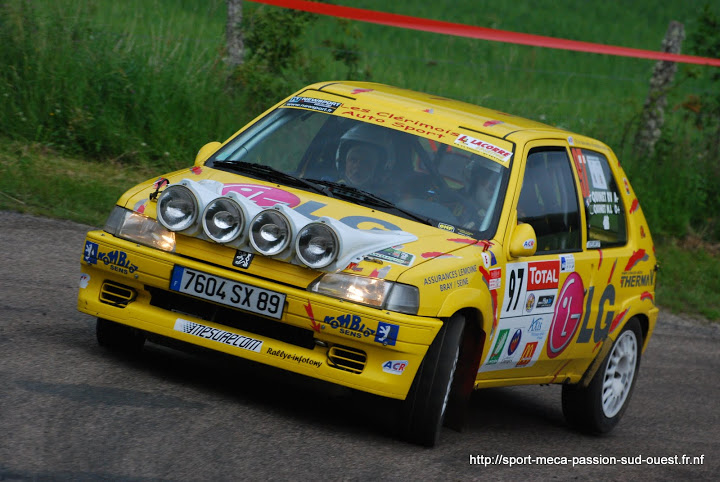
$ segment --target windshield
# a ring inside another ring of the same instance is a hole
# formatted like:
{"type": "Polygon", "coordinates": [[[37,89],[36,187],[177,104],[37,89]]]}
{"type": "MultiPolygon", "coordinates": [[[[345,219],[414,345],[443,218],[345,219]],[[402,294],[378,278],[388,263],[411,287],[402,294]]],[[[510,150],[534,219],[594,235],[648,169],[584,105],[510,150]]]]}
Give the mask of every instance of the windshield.
{"type": "Polygon", "coordinates": [[[412,134],[323,112],[283,107],[277,109],[231,141],[210,159],[208,166],[223,169],[231,167],[230,163],[239,162],[268,166],[283,173],[327,187],[334,196],[415,220],[422,219],[435,226],[484,239],[490,237],[497,223],[509,170],[498,163],[484,157],[450,145],[412,134]],[[348,187],[368,193],[367,199],[349,194],[348,187]]]}

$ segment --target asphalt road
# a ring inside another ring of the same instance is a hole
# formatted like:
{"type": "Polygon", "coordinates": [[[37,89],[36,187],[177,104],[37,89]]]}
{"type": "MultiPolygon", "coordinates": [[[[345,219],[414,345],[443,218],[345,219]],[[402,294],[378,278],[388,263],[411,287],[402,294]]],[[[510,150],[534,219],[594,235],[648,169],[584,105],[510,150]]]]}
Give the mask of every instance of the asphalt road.
{"type": "Polygon", "coordinates": [[[387,401],[239,360],[199,353],[192,354],[150,344],[138,359],[114,354],[96,346],[93,318],[75,311],[83,239],[87,226],[0,211],[0,480],[208,480],[271,479],[388,480],[547,479],[640,480],[720,480],[720,327],[662,312],[657,329],[643,360],[633,399],[620,425],[606,437],[578,435],[564,424],[558,386],[490,389],[473,394],[468,426],[462,433],[445,429],[439,446],[430,450],[395,441],[390,430],[392,407],[387,401]],[[621,456],[641,464],[621,465],[621,456]],[[535,457],[552,457],[553,464],[543,463],[535,457]]]}

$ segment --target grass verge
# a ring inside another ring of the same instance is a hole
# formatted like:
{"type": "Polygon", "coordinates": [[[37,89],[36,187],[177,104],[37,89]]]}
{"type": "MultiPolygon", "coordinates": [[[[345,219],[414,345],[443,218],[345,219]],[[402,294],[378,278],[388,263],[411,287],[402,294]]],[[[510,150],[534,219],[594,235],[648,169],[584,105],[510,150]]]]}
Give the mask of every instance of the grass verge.
{"type": "Polygon", "coordinates": [[[157,174],[157,168],[152,169],[145,166],[131,166],[110,162],[105,163],[85,161],[61,156],[36,143],[28,145],[17,142],[0,141],[0,210],[9,210],[54,218],[67,219],[95,226],[102,226],[113,205],[125,190],[157,174]]]}
{"type": "MultiPolygon", "coordinates": [[[[96,161],[91,162],[61,156],[38,144],[29,145],[0,140],[0,210],[9,210],[55,218],[66,219],[95,226],[102,226],[114,203],[125,190],[140,182],[161,174],[162,168],[143,165],[129,166],[112,162],[100,163],[96,161]]],[[[672,311],[698,315],[713,321],[720,321],[720,246],[712,246],[688,239],[682,241],[670,239],[656,243],[656,248],[661,267],[656,295],[661,306],[672,311]]]]}

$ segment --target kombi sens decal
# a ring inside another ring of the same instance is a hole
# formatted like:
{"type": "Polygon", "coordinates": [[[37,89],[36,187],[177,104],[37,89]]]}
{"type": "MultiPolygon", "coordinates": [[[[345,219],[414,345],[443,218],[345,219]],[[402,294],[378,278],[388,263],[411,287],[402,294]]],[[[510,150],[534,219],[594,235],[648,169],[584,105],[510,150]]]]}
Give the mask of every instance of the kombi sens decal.
{"type": "Polygon", "coordinates": [[[139,267],[131,262],[126,252],[119,250],[115,250],[107,252],[103,252],[99,251],[99,245],[90,241],[86,241],[83,257],[84,261],[90,264],[97,264],[100,260],[105,266],[109,266],[111,270],[126,274],[134,273],[139,267]]]}

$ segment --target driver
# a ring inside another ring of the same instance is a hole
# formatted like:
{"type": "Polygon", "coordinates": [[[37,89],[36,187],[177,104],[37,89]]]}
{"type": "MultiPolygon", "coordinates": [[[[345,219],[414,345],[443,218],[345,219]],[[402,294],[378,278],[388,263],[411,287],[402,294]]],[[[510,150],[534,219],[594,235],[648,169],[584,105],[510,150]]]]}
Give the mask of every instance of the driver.
{"type": "Polygon", "coordinates": [[[381,156],[379,149],[369,144],[357,143],[349,148],[345,158],[345,164],[344,179],[346,183],[356,188],[363,189],[369,186],[374,178],[375,171],[380,161],[381,156]]]}
{"type": "Polygon", "coordinates": [[[499,177],[497,172],[487,166],[483,166],[477,161],[471,168],[470,179],[470,187],[469,200],[475,205],[475,211],[472,215],[472,218],[464,227],[472,229],[479,229],[492,207],[496,192],[499,177]]]}
{"type": "Polygon", "coordinates": [[[363,123],[359,123],[350,129],[341,137],[336,156],[336,167],[341,178],[339,182],[367,191],[376,192],[383,186],[393,165],[391,134],[387,128],[363,123]]]}

